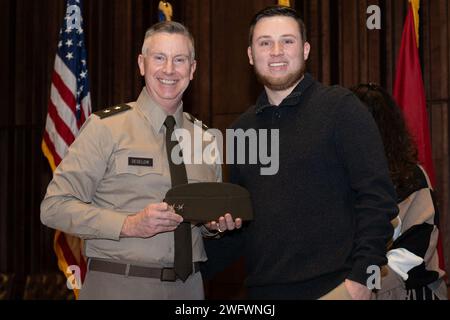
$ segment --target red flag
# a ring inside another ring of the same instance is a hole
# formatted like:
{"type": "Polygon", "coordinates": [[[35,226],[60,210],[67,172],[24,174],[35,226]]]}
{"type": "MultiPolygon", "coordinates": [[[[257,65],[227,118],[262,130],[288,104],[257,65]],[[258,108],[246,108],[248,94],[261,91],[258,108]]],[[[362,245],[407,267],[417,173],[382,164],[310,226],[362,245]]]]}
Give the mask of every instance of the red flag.
{"type": "Polygon", "coordinates": [[[403,111],[408,126],[411,134],[417,145],[418,150],[419,162],[425,169],[430,178],[432,185],[436,182],[432,157],[428,119],[423,81],[418,49],[414,16],[413,3],[410,6],[404,27],[401,46],[397,62],[397,70],[393,94],[397,102],[403,111]]]}
{"type": "MultiPolygon", "coordinates": [[[[52,77],[51,90],[45,129],[42,142],[42,151],[47,158],[53,171],[59,164],[77,135],[80,128],[91,112],[91,108],[85,44],[81,13],[82,4],[80,0],[67,0],[66,7],[66,14],[60,32],[59,40],[52,77]]],[[[54,249],[57,256],[59,269],[68,277],[74,290],[76,297],[81,284],[78,280],[83,281],[86,273],[86,262],[82,252],[82,240],[56,230],[54,238],[54,249]],[[71,274],[73,266],[79,267],[80,272],[79,277],[71,274]]]]}
{"type": "MultiPolygon", "coordinates": [[[[430,179],[432,186],[435,186],[435,173],[433,164],[430,134],[424,87],[419,55],[418,49],[419,43],[418,35],[419,25],[418,11],[420,6],[420,0],[409,0],[409,9],[404,26],[400,50],[397,61],[397,68],[393,94],[396,100],[403,112],[409,130],[417,146],[419,162],[424,168],[430,179]]],[[[441,237],[440,235],[438,242],[439,266],[445,271],[445,265],[441,237]]]]}

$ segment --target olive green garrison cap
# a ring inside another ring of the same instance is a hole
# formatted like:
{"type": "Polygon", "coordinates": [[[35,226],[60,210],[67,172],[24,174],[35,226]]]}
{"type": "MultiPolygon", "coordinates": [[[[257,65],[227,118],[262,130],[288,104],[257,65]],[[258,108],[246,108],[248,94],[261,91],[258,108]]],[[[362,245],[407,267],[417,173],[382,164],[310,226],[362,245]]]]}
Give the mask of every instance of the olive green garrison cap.
{"type": "Polygon", "coordinates": [[[178,185],[169,190],[166,194],[164,201],[174,207],[176,213],[182,216],[185,221],[198,222],[205,222],[214,221],[225,214],[230,213],[234,219],[240,218],[244,221],[253,219],[253,213],[249,191],[238,185],[229,183],[209,182],[202,182],[200,183],[194,183],[178,185]]]}

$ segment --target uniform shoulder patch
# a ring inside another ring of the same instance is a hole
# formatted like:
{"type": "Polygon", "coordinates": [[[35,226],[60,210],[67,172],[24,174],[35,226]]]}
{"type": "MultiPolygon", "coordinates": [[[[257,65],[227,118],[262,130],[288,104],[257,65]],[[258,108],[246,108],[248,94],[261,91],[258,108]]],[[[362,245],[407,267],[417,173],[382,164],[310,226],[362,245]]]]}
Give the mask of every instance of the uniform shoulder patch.
{"type": "Polygon", "coordinates": [[[131,109],[132,108],[128,105],[126,104],[122,104],[120,105],[119,105],[111,107],[95,112],[94,114],[98,116],[102,119],[131,109]]]}
{"type": "Polygon", "coordinates": [[[206,131],[210,128],[207,126],[201,121],[195,117],[191,114],[187,112],[185,112],[187,119],[195,125],[201,125],[202,129],[206,131]]]}

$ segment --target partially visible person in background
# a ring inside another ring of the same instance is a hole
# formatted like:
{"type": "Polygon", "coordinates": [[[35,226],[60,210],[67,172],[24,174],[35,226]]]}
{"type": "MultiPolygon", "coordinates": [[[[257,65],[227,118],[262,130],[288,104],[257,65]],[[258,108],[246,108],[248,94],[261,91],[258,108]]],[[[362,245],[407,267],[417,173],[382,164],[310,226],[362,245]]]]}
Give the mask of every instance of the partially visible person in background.
{"type": "Polygon", "coordinates": [[[381,289],[376,294],[376,299],[383,300],[387,299],[404,300],[426,300],[447,299],[447,290],[444,278],[445,272],[439,268],[437,248],[438,230],[438,209],[434,200],[432,187],[425,171],[418,163],[417,150],[408,131],[400,109],[390,95],[380,86],[372,84],[361,84],[351,89],[371,112],[379,128],[382,137],[389,166],[390,174],[398,195],[399,215],[393,222],[395,229],[393,238],[387,252],[388,264],[382,278],[381,289]]]}

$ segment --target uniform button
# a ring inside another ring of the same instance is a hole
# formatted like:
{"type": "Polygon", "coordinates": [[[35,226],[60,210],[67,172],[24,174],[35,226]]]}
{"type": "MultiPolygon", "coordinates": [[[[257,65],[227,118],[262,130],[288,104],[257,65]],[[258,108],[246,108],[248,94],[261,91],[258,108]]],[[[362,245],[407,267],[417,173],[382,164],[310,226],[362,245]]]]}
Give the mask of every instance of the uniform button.
{"type": "Polygon", "coordinates": [[[274,115],[276,119],[280,119],[281,117],[280,112],[276,111],[274,114],[274,115]]]}

